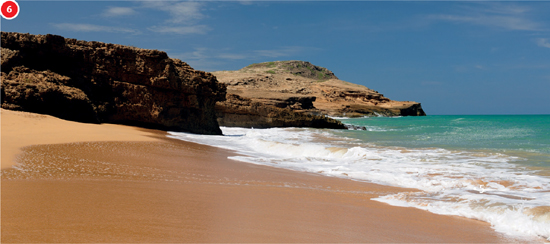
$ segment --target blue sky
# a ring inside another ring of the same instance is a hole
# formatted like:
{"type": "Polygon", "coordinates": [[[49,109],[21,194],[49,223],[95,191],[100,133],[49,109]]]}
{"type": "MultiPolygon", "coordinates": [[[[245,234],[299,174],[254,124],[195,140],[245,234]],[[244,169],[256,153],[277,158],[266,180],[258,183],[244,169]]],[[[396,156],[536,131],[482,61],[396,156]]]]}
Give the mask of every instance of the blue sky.
{"type": "Polygon", "coordinates": [[[1,20],[1,30],[37,34],[55,34],[83,40],[107,42],[165,51],[173,58],[178,58],[190,64],[193,68],[208,71],[239,69],[252,63],[281,60],[303,60],[330,69],[342,80],[364,85],[380,92],[391,99],[421,102],[427,114],[550,114],[550,2],[516,2],[408,1],[386,2],[358,1],[209,1],[205,2],[159,1],[18,1],[21,11],[16,20],[1,20]]]}

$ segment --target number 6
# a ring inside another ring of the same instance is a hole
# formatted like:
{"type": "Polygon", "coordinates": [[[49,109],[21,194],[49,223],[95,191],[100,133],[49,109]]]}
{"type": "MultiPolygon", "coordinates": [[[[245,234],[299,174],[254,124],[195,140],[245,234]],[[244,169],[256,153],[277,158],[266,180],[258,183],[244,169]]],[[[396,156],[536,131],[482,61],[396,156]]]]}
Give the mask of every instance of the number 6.
{"type": "Polygon", "coordinates": [[[12,12],[12,6],[8,6],[7,8],[7,12],[10,13],[12,12]]]}

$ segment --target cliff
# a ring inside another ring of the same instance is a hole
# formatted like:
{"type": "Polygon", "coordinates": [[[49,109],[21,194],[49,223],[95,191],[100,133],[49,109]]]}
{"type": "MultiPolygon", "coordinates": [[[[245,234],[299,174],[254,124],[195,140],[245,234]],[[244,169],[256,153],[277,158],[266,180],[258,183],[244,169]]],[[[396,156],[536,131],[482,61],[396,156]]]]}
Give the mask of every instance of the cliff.
{"type": "MultiPolygon", "coordinates": [[[[307,116],[327,115],[337,117],[389,116],[421,116],[425,115],[420,103],[408,101],[394,101],[367,87],[340,80],[330,70],[302,61],[278,61],[250,65],[237,71],[218,71],[212,73],[218,77],[219,81],[227,84],[228,97],[233,94],[245,99],[249,99],[251,103],[256,103],[287,110],[307,116]]],[[[216,107],[219,118],[228,117],[234,117],[234,108],[239,106],[237,100],[229,99],[224,102],[219,102],[216,107]]],[[[225,119],[219,119],[220,125],[239,126],[235,117],[233,122],[228,125],[225,119]]],[[[243,120],[241,125],[249,123],[243,120]]]]}
{"type": "Polygon", "coordinates": [[[1,32],[1,86],[2,108],[48,114],[69,120],[92,123],[114,123],[140,126],[149,128],[207,134],[221,134],[214,110],[216,102],[225,100],[226,88],[224,84],[218,82],[215,76],[209,73],[192,69],[188,64],[177,59],[170,59],[165,52],[97,42],[91,42],[69,39],[54,35],[37,35],[1,32]]]}
{"type": "MultiPolygon", "coordinates": [[[[325,68],[319,67],[303,61],[284,62],[272,62],[250,65],[238,71],[230,71],[214,72],[231,90],[227,95],[226,101],[217,103],[216,110],[219,124],[223,126],[248,127],[266,128],[271,127],[306,127],[340,129],[347,128],[341,122],[327,117],[323,114],[313,113],[309,110],[316,110],[313,103],[317,98],[313,96],[285,92],[278,90],[282,84],[292,82],[282,76],[299,76],[309,80],[318,79],[335,79],[336,77],[332,72],[325,68]]],[[[296,85],[303,88],[300,83],[296,85]]]]}
{"type": "Polygon", "coordinates": [[[289,108],[270,105],[247,98],[244,98],[234,94],[228,94],[226,101],[216,103],[216,110],[219,124],[224,126],[235,127],[272,128],[270,127],[309,127],[316,128],[345,129],[346,127],[342,123],[334,119],[319,115],[313,115],[305,113],[296,112],[289,108]]]}

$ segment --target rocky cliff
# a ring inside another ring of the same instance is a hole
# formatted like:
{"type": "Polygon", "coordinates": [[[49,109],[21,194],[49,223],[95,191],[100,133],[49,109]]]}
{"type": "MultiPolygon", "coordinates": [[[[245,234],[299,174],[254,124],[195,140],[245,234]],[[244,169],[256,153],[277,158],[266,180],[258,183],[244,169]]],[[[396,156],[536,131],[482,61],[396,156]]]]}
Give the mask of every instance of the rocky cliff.
{"type": "MultiPolygon", "coordinates": [[[[294,61],[292,62],[270,62],[250,65],[238,71],[232,71],[214,72],[232,89],[225,102],[217,102],[216,109],[219,124],[223,126],[248,127],[266,128],[271,127],[306,127],[340,129],[346,128],[341,122],[327,117],[323,114],[312,113],[311,110],[316,110],[313,102],[318,98],[298,93],[300,92],[291,93],[280,90],[281,84],[292,83],[292,78],[284,78],[281,74],[288,76],[299,77],[309,80],[320,80],[336,79],[335,75],[326,68],[319,67],[303,61],[294,61]]],[[[307,89],[307,87],[299,87],[304,84],[297,84],[296,89],[307,89]]]]}
{"type": "MultiPolygon", "coordinates": [[[[386,116],[421,116],[425,115],[420,103],[408,101],[394,101],[387,98],[378,92],[363,86],[339,80],[332,72],[325,68],[319,67],[303,61],[278,61],[250,65],[240,70],[234,71],[224,71],[212,72],[219,80],[227,85],[228,97],[234,94],[253,103],[261,104],[265,106],[289,110],[289,113],[298,113],[302,116],[310,116],[325,115],[339,117],[386,116]]],[[[220,125],[244,125],[249,122],[243,119],[242,124],[237,123],[236,112],[235,108],[240,106],[240,100],[230,99],[224,102],[219,102],[216,107],[220,125]],[[234,118],[230,124],[225,121],[227,117],[234,118]]]]}
{"type": "Polygon", "coordinates": [[[225,100],[226,88],[224,84],[218,82],[215,76],[209,73],[192,69],[189,65],[179,60],[169,58],[165,52],[97,42],[91,42],[68,39],[54,35],[37,35],[1,32],[1,84],[2,108],[48,114],[70,120],[93,123],[112,123],[134,125],[150,128],[208,134],[222,134],[216,119],[214,107],[216,102],[225,100]]]}
{"type": "Polygon", "coordinates": [[[334,119],[319,115],[313,115],[294,111],[288,107],[270,105],[247,98],[244,98],[234,94],[228,94],[226,101],[216,103],[216,111],[220,125],[232,127],[247,127],[260,128],[283,127],[307,127],[318,128],[343,129],[347,128],[341,122],[334,119]]]}

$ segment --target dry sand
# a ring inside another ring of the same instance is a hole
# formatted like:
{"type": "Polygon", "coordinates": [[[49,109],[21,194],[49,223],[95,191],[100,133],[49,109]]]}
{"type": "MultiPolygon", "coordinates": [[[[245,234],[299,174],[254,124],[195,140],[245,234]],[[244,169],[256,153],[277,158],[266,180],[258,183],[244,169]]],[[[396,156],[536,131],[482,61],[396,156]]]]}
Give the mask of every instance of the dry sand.
{"type": "Polygon", "coordinates": [[[226,159],[235,152],[165,138],[162,131],[144,130],[123,126],[82,124],[61,120],[47,116],[2,110],[2,158],[14,158],[15,153],[22,152],[17,159],[17,168],[2,169],[1,243],[14,242],[232,242],[507,242],[518,240],[507,239],[492,230],[488,223],[457,217],[436,215],[418,209],[395,207],[369,200],[380,195],[410,190],[315,175],[233,161],[226,159]],[[20,151],[15,148],[33,144],[20,151]],[[64,130],[66,135],[56,134],[64,130]]]}
{"type": "Polygon", "coordinates": [[[150,141],[155,139],[148,137],[149,133],[137,130],[133,127],[110,124],[91,124],[81,123],[63,120],[55,117],[40,114],[7,110],[1,109],[0,117],[1,123],[1,149],[2,153],[1,160],[1,169],[11,167],[14,163],[15,157],[19,152],[20,148],[30,145],[52,144],[61,143],[92,141],[150,141]]]}

